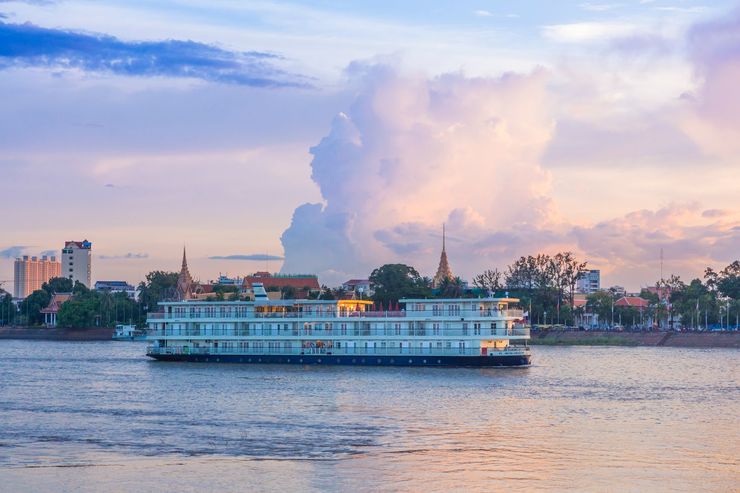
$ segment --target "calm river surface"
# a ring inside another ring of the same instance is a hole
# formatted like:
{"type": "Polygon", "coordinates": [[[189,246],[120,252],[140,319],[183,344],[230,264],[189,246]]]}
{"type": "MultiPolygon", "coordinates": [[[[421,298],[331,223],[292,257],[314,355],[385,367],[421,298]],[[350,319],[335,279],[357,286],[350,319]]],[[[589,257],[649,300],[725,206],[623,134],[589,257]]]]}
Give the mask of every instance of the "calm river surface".
{"type": "Polygon", "coordinates": [[[534,347],[534,365],[526,369],[457,369],[261,366],[155,362],[145,358],[143,343],[0,341],[0,491],[96,491],[119,492],[166,491],[565,491],[737,491],[740,487],[740,354],[739,350],[656,348],[534,347]]]}

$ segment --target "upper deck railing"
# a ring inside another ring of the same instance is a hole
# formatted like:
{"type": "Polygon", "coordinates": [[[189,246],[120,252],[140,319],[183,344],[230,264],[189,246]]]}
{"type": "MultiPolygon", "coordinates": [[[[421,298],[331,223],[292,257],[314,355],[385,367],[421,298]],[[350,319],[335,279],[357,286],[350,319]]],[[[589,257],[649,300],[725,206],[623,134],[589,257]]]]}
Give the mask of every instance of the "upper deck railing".
{"type": "Polygon", "coordinates": [[[152,312],[148,314],[148,320],[153,321],[167,320],[198,319],[218,320],[229,319],[336,319],[344,318],[361,319],[406,318],[442,318],[465,319],[485,318],[508,319],[523,319],[523,311],[519,309],[509,309],[499,310],[490,308],[471,310],[451,310],[445,309],[416,311],[412,310],[384,311],[325,310],[297,311],[258,312],[240,307],[228,308],[216,307],[186,307],[170,312],[152,312]]]}
{"type": "Polygon", "coordinates": [[[149,338],[168,337],[178,338],[189,337],[196,337],[213,338],[217,337],[236,338],[250,337],[255,338],[290,339],[298,337],[309,339],[329,339],[347,337],[396,338],[411,338],[422,337],[426,338],[447,337],[465,338],[472,337],[477,339],[516,338],[529,338],[530,334],[529,328],[524,326],[517,326],[510,328],[471,327],[465,328],[401,327],[385,327],[381,328],[361,327],[344,328],[340,327],[333,327],[309,328],[303,327],[284,328],[276,327],[254,327],[234,328],[212,327],[168,327],[161,329],[148,329],[149,338]]]}

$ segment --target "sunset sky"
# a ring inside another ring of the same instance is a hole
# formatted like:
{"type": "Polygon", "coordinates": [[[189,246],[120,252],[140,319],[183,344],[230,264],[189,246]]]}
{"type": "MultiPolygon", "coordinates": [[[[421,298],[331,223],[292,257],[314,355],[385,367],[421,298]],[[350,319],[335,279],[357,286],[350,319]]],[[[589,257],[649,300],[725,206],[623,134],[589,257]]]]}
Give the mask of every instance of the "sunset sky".
{"type": "Polygon", "coordinates": [[[439,257],[442,222],[447,223],[449,259],[454,272],[467,279],[487,268],[503,268],[520,255],[571,250],[602,272],[602,284],[638,289],[657,280],[661,247],[667,273],[698,277],[706,266],[721,267],[740,257],[740,3],[721,0],[505,1],[501,0],[336,2],[73,0],[0,1],[0,193],[5,207],[0,237],[0,281],[11,290],[14,256],[60,250],[65,240],[93,241],[93,279],[141,280],[148,270],[178,270],[183,245],[187,245],[192,274],[201,280],[262,270],[317,273],[326,285],[364,276],[383,263],[407,262],[432,277],[439,257]]]}

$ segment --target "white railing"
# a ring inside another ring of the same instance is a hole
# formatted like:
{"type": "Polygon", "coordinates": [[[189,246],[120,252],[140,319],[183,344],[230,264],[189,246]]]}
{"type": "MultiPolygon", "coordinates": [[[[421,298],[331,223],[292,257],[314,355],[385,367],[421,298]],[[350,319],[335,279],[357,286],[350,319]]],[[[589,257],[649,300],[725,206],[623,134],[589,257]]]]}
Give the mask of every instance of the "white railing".
{"type": "Polygon", "coordinates": [[[300,337],[317,339],[328,338],[357,337],[409,338],[422,337],[426,338],[447,337],[473,337],[482,339],[491,338],[530,338],[530,331],[529,327],[501,328],[437,328],[396,328],[392,327],[382,328],[336,328],[328,329],[306,328],[295,329],[265,328],[231,328],[227,329],[219,328],[180,328],[168,327],[164,329],[149,329],[148,334],[149,338],[166,337],[223,337],[246,338],[263,337],[267,336],[285,339],[300,337]]]}
{"type": "Polygon", "coordinates": [[[179,312],[168,313],[162,312],[153,312],[148,314],[148,321],[159,321],[163,319],[179,320],[184,319],[220,320],[229,319],[308,319],[312,320],[335,319],[371,319],[394,318],[446,318],[461,319],[491,318],[500,319],[509,318],[519,319],[523,318],[523,311],[519,309],[512,309],[498,310],[491,308],[471,310],[437,310],[415,311],[411,310],[389,311],[315,311],[285,312],[258,312],[235,309],[227,310],[223,312],[219,310],[207,310],[203,308],[193,308],[179,312]]]}

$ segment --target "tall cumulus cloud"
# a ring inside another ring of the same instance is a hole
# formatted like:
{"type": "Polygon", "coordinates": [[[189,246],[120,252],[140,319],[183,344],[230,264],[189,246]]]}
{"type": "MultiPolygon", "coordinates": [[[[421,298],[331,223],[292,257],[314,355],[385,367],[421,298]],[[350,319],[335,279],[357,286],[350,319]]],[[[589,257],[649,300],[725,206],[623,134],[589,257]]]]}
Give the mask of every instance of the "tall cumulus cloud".
{"type": "Polygon", "coordinates": [[[457,73],[431,79],[404,75],[391,65],[356,65],[350,68],[358,88],[356,99],[346,112],[336,116],[328,134],[312,150],[312,174],[325,202],[300,205],[282,239],[285,255],[284,272],[312,271],[320,274],[327,283],[340,282],[347,276],[367,275],[373,268],[387,262],[405,262],[417,266],[425,275],[433,275],[439,253],[441,222],[448,224],[448,251],[454,270],[466,278],[492,265],[502,268],[520,255],[572,249],[596,267],[602,267],[612,281],[633,284],[635,279],[653,279],[644,269],[655,264],[660,249],[664,247],[674,261],[673,267],[695,274],[705,266],[733,260],[740,248],[740,224],[734,211],[720,215],[702,210],[699,204],[675,203],[656,210],[642,210],[588,225],[569,223],[551,198],[552,178],[542,158],[553,141],[558,116],[552,100],[558,96],[548,89],[549,73],[540,70],[524,75],[507,74],[499,78],[469,78],[457,73]]]}
{"type": "Polygon", "coordinates": [[[428,260],[439,252],[438,233],[442,222],[448,222],[451,235],[481,235],[488,231],[520,227],[539,227],[552,222],[555,211],[547,196],[551,178],[538,162],[551,136],[554,124],[548,106],[545,72],[472,79],[456,73],[432,79],[403,75],[392,65],[354,65],[349,69],[358,85],[358,96],[347,112],[337,115],[328,134],[312,150],[312,179],[318,184],[325,203],[300,205],[282,239],[286,258],[283,271],[309,270],[339,276],[365,272],[377,265],[380,259],[428,260]]]}

